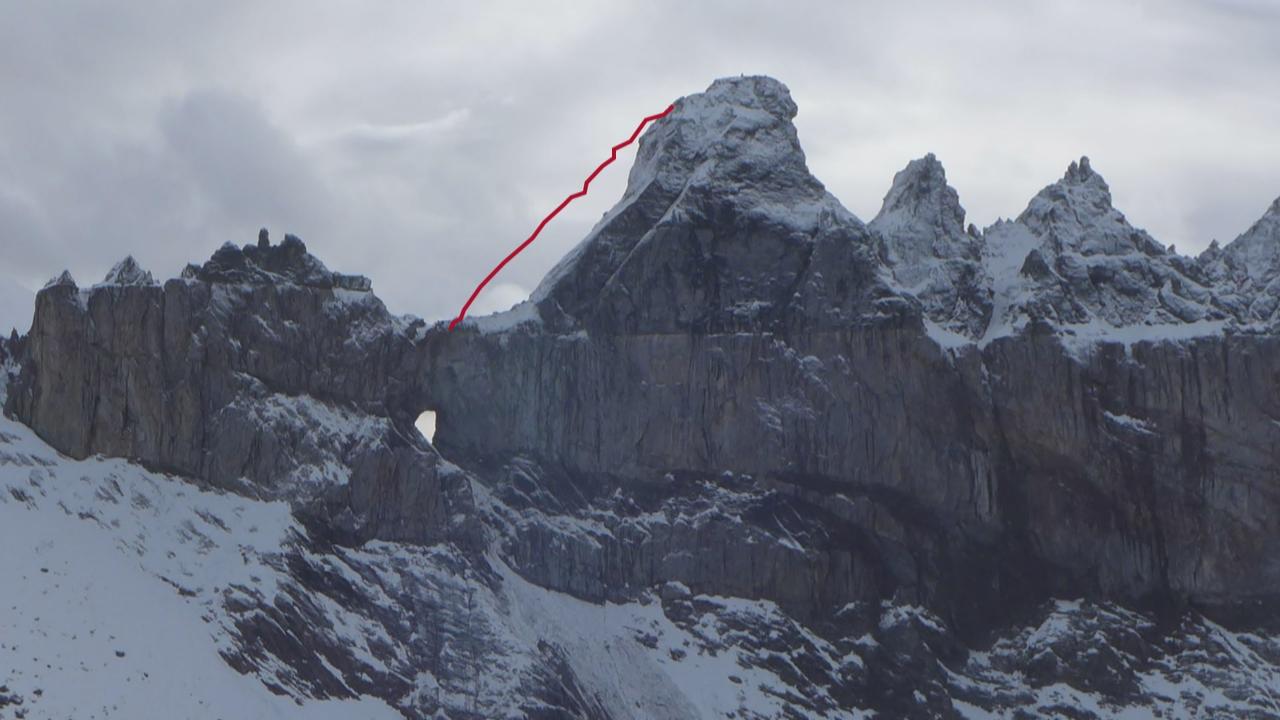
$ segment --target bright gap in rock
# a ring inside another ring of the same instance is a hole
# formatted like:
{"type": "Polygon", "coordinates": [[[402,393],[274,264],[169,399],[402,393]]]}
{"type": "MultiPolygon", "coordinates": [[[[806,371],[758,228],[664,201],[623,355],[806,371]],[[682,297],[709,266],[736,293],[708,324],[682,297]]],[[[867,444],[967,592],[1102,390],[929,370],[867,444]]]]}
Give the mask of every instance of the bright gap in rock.
{"type": "Polygon", "coordinates": [[[433,441],[436,428],[436,411],[427,410],[421,413],[415,422],[415,426],[422,435],[429,441],[433,441]]]}

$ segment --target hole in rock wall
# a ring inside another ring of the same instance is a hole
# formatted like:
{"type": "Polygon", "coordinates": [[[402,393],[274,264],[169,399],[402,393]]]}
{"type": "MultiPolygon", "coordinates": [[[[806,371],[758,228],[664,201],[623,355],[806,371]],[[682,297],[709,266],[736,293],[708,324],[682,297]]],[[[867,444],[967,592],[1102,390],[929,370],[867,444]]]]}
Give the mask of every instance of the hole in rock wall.
{"type": "Polygon", "coordinates": [[[415,421],[415,426],[422,435],[429,441],[433,441],[436,429],[437,418],[435,411],[428,410],[421,413],[415,421]]]}

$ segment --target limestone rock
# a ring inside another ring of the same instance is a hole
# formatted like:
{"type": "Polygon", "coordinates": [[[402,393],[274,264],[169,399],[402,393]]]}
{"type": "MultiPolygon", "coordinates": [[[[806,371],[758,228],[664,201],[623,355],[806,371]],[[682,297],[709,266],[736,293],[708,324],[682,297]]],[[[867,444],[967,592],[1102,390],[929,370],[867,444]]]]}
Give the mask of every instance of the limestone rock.
{"type": "Polygon", "coordinates": [[[438,411],[437,446],[464,465],[493,468],[477,475],[522,512],[508,545],[520,571],[546,585],[598,600],[626,587],[679,580],[695,592],[724,592],[770,599],[800,617],[820,615],[835,604],[891,598],[927,604],[969,632],[1059,593],[1085,593],[1127,602],[1193,603],[1229,614],[1261,597],[1280,602],[1280,565],[1267,554],[1280,548],[1280,510],[1247,489],[1272,473],[1271,446],[1280,439],[1280,387],[1260,380],[1276,372],[1277,336],[1233,332],[1211,281],[1196,261],[1171,255],[1112,206],[1109,188],[1085,158],[1036,196],[1023,215],[977,234],[962,232],[963,215],[936,159],[924,158],[901,172],[870,232],[834,202],[805,169],[790,119],[795,108],[780,84],[737,77],[684,100],[646,135],[623,200],[533,294],[541,321],[431,329],[427,405],[438,411]],[[973,270],[948,292],[990,293],[991,314],[944,315],[937,295],[901,283],[953,261],[973,270]],[[822,521],[823,530],[798,525],[796,537],[842,536],[844,544],[801,543],[802,557],[770,557],[747,548],[783,541],[776,528],[756,522],[766,508],[822,521]],[[626,522],[613,494],[650,499],[633,512],[701,518],[669,529],[626,522]],[[692,511],[697,497],[737,498],[744,509],[723,523],[692,511]],[[545,515],[564,516],[607,529],[603,536],[565,532],[545,515]],[[690,542],[718,559],[714,569],[687,555],[690,542]],[[922,318],[940,324],[952,338],[922,326],[922,318]],[[567,554],[539,553],[547,545],[568,548],[567,554]],[[1212,527],[1245,529],[1210,537],[1212,527]]]}

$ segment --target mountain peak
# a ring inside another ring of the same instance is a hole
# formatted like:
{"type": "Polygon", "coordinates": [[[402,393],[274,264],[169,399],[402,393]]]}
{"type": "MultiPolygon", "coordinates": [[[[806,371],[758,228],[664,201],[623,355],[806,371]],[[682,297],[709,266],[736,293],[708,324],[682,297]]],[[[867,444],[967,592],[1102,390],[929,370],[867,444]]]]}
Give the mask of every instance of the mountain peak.
{"type": "Polygon", "coordinates": [[[128,255],[111,269],[104,278],[103,284],[144,286],[157,284],[151,272],[142,269],[132,255],[128,255]]]}
{"type": "Polygon", "coordinates": [[[965,239],[965,213],[959,202],[958,192],[947,184],[944,167],[931,152],[923,157],[912,161],[902,170],[895,174],[892,184],[875,219],[869,225],[887,236],[901,236],[903,229],[929,241],[929,247],[919,250],[930,251],[937,257],[953,257],[957,251],[964,256],[977,256],[967,242],[961,247],[939,246],[938,241],[944,238],[965,239]]]}
{"type": "Polygon", "coordinates": [[[682,98],[675,103],[677,111],[683,110],[685,105],[696,107],[730,106],[763,110],[782,120],[789,121],[797,115],[798,108],[785,84],[768,76],[744,76],[715,79],[705,92],[682,98]]]}
{"type": "Polygon", "coordinates": [[[947,184],[944,168],[933,154],[912,161],[896,174],[880,211],[867,227],[881,239],[884,257],[897,283],[920,300],[928,317],[946,329],[971,337],[978,335],[989,319],[990,307],[986,292],[980,287],[982,273],[979,264],[983,242],[979,233],[965,230],[965,215],[956,190],[947,184]]]}
{"type": "Polygon", "coordinates": [[[1131,225],[1123,214],[1113,206],[1111,193],[1105,180],[1092,167],[1087,156],[1069,165],[1062,179],[1042,189],[1017,219],[1047,242],[1047,248],[1055,255],[1065,251],[1079,252],[1083,255],[1121,255],[1137,252],[1148,255],[1163,255],[1167,250],[1145,232],[1131,225]]]}
{"type": "Polygon", "coordinates": [[[902,170],[895,174],[892,185],[881,212],[888,208],[895,195],[900,194],[906,189],[917,188],[928,190],[947,189],[945,170],[942,164],[933,153],[928,153],[922,157],[910,161],[902,170]]]}
{"type": "Polygon", "coordinates": [[[65,270],[57,276],[49,280],[43,287],[48,288],[58,286],[65,286],[76,287],[76,282],[71,274],[69,270],[65,270]]]}
{"type": "MultiPolygon", "coordinates": [[[[810,172],[793,123],[797,108],[785,84],[768,77],[747,76],[715,80],[706,91],[676,100],[673,111],[653,124],[642,137],[624,195],[580,244],[547,275],[532,296],[546,319],[568,316],[605,328],[656,332],[677,329],[758,327],[766,314],[775,320],[795,306],[815,243],[866,237],[862,223],[838,202],[810,172]]],[[[865,270],[863,280],[846,285],[867,290],[871,251],[843,248],[836,254],[862,252],[865,259],[844,258],[848,271],[865,270]]],[[[821,313],[839,305],[814,302],[821,313]]],[[[862,295],[849,292],[849,303],[858,304],[862,295]]]]}
{"type": "Polygon", "coordinates": [[[1090,159],[1086,156],[1082,156],[1079,161],[1072,161],[1068,167],[1063,179],[1064,182],[1076,184],[1083,184],[1095,179],[1095,178],[1105,186],[1105,181],[1102,180],[1101,176],[1094,172],[1091,166],[1090,159]]]}
{"type": "Polygon", "coordinates": [[[775,188],[804,191],[810,195],[822,195],[823,187],[809,174],[793,123],[798,109],[784,83],[764,76],[744,76],[715,80],[706,91],[677,99],[672,113],[660,120],[641,138],[637,158],[628,180],[627,196],[637,195],[656,182],[664,187],[683,186],[691,181],[728,185],[752,191],[767,192],[775,188]]]}
{"type": "Polygon", "coordinates": [[[1204,276],[1194,261],[1176,255],[1141,229],[1133,226],[1113,204],[1108,184],[1092,167],[1087,156],[1071,163],[1061,179],[1039,191],[1016,221],[1030,232],[1031,247],[1021,246],[1016,254],[1026,259],[1020,272],[1034,286],[1026,296],[1007,306],[999,321],[1003,327],[1011,327],[1010,318],[1022,314],[1076,325],[1099,319],[1111,325],[1162,324],[1220,319],[1223,312],[1212,304],[1209,290],[1202,285],[1204,276]]]}
{"type": "Polygon", "coordinates": [[[1082,200],[1100,210],[1110,209],[1112,205],[1112,198],[1108,184],[1102,176],[1094,170],[1088,157],[1083,155],[1078,161],[1072,161],[1068,166],[1062,178],[1056,183],[1047,187],[1042,193],[1056,187],[1064,191],[1056,196],[1062,201],[1079,205],[1082,200]]]}

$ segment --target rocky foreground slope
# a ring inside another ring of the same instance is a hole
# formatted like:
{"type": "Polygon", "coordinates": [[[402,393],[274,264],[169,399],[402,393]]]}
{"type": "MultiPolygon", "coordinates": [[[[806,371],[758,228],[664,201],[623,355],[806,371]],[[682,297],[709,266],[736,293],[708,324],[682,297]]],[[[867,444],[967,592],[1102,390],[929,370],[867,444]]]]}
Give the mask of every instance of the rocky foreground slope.
{"type": "Polygon", "coordinates": [[[1189,259],[1129,224],[1087,158],[1039,193],[1018,218],[975,229],[933,155],[912,162],[896,176],[879,215],[864,225],[808,172],[792,121],[797,108],[780,82],[736,77],[683,100],[644,135],[624,197],[521,307],[449,330],[387,313],[366,279],[329,272],[297,239],[227,247],[162,286],[129,260],[89,289],[64,274],[38,295],[31,334],[2,343],[11,418],[0,437],[0,513],[64,513],[90,525],[201,614],[224,661],[275,691],[304,701],[374,698],[408,717],[660,718],[1133,716],[1280,717],[1280,469],[1280,201],[1239,240],[1189,259]],[[268,541],[245,542],[232,517],[288,506],[268,541]],[[193,518],[158,538],[145,509],[176,494],[193,518]],[[254,579],[204,577],[203,560],[236,547],[254,579]],[[413,429],[424,410],[438,413],[433,442],[413,429]],[[178,570],[154,546],[193,560],[178,570]]]}

